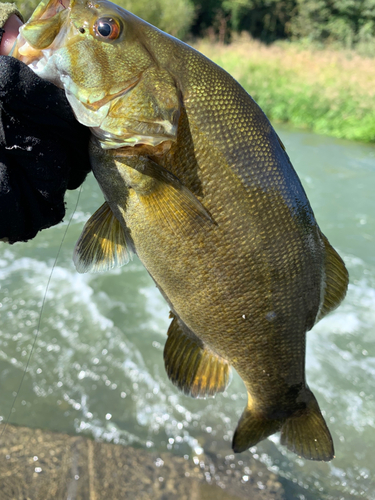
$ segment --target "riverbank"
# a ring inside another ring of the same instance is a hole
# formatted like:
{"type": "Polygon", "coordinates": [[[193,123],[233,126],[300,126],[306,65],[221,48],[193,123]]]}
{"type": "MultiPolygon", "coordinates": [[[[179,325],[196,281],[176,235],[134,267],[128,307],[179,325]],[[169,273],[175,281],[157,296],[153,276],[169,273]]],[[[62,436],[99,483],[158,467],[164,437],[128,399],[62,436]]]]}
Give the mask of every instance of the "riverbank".
{"type": "Polygon", "coordinates": [[[286,123],[318,133],[346,139],[367,142],[375,142],[375,67],[373,59],[363,57],[353,52],[337,51],[326,49],[303,48],[296,44],[276,44],[267,46],[251,39],[247,36],[243,36],[229,45],[222,45],[206,40],[199,41],[195,46],[201,52],[231,73],[252,96],[272,121],[286,123]]]}
{"type": "Polygon", "coordinates": [[[83,437],[8,425],[2,437],[0,448],[0,490],[2,499],[57,500],[73,499],[78,500],[131,500],[244,500],[250,498],[254,500],[281,500],[285,498],[283,488],[276,475],[268,470],[265,465],[252,459],[248,465],[231,455],[220,459],[216,456],[210,457],[202,455],[194,460],[166,453],[147,452],[146,450],[100,442],[83,437]]]}

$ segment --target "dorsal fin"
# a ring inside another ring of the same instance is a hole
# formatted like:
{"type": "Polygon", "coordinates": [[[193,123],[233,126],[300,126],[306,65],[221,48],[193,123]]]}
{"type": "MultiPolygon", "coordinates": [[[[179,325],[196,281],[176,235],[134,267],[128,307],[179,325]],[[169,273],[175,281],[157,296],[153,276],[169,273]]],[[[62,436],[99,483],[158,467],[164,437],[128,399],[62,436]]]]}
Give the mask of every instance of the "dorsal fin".
{"type": "Polygon", "coordinates": [[[344,298],[347,290],[349,277],[348,272],[342,259],[330,244],[325,236],[321,234],[325,247],[326,254],[325,271],[325,283],[324,300],[316,320],[318,321],[338,306],[344,298]]]}
{"type": "Polygon", "coordinates": [[[128,262],[130,254],[127,248],[125,232],[120,223],[114,215],[106,201],[90,218],[85,225],[81,234],[76,244],[74,251],[73,260],[76,268],[79,273],[94,272],[102,272],[113,268],[122,266],[128,262]]]}

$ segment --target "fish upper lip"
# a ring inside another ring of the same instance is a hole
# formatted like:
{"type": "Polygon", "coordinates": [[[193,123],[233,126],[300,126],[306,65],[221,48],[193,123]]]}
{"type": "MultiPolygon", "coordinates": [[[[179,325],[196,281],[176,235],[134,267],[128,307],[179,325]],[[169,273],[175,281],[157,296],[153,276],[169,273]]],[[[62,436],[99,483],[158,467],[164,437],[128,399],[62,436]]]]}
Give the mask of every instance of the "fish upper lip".
{"type": "Polygon", "coordinates": [[[31,19],[34,21],[37,21],[45,19],[49,19],[55,16],[60,11],[68,9],[70,5],[70,0],[50,0],[45,6],[44,10],[35,18],[33,18],[35,13],[35,11],[31,19]]]}

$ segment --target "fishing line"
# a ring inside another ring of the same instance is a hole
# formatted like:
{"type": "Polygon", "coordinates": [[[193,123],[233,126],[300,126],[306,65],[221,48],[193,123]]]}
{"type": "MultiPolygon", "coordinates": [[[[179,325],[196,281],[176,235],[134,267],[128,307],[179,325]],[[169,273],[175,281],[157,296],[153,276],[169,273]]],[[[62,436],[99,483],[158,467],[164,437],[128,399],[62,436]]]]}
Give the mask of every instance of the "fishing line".
{"type": "Polygon", "coordinates": [[[12,403],[11,407],[0,435],[0,438],[2,438],[8,425],[12,412],[18,397],[30,363],[31,359],[40,331],[42,317],[46,300],[47,295],[52,277],[55,268],[61,251],[62,246],[71,223],[74,215],[76,211],[82,190],[82,184],[78,193],[78,194],[76,203],[65,230],[59,247],[48,279],[45,291],[42,302],[35,335],[22,377],[12,403]]]}

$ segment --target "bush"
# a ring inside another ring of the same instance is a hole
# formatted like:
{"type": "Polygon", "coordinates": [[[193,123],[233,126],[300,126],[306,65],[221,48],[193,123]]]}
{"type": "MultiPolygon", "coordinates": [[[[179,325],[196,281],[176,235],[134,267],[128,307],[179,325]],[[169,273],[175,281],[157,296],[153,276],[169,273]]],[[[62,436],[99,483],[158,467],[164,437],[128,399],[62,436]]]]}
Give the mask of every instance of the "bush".
{"type": "Polygon", "coordinates": [[[179,38],[183,38],[191,28],[194,16],[194,7],[190,0],[154,0],[151,2],[148,0],[117,0],[116,3],[151,24],[168,33],[179,38]]]}
{"type": "Polygon", "coordinates": [[[218,32],[223,20],[226,21],[228,32],[236,32],[247,31],[254,38],[260,39],[266,42],[270,42],[280,38],[285,38],[289,36],[291,21],[292,16],[296,14],[296,10],[297,0],[193,0],[197,10],[197,14],[195,22],[193,26],[193,32],[198,35],[206,35],[209,28],[215,28],[218,32]]]}
{"type": "Polygon", "coordinates": [[[291,18],[297,14],[296,4],[296,0],[224,0],[223,7],[229,11],[233,30],[237,32],[246,31],[254,38],[259,39],[267,43],[286,38],[290,35],[291,18]]]}
{"type": "MultiPolygon", "coordinates": [[[[328,44],[349,49],[354,48],[367,55],[375,55],[375,0],[153,0],[115,0],[118,4],[159,28],[182,39],[191,29],[193,34],[199,36],[214,35],[222,42],[231,40],[233,33],[246,31],[254,38],[269,43],[279,39],[294,39],[309,43],[328,44]]],[[[26,20],[37,4],[37,0],[15,0],[26,20]]]]}
{"type": "Polygon", "coordinates": [[[326,49],[318,51],[309,49],[302,50],[299,45],[282,42],[268,46],[250,39],[244,35],[229,46],[209,43],[203,39],[196,48],[231,73],[252,96],[270,119],[280,122],[290,123],[299,128],[307,128],[317,133],[366,142],[375,142],[375,94],[373,90],[373,83],[375,79],[375,70],[372,59],[361,57],[353,52],[337,51],[326,49]]]}
{"type": "Polygon", "coordinates": [[[202,36],[216,32],[221,40],[230,40],[232,32],[246,31],[254,38],[268,43],[279,39],[292,38],[309,42],[334,45],[348,49],[357,48],[363,53],[373,56],[375,47],[375,0],[192,0],[196,6],[197,14],[193,28],[193,33],[202,36]],[[223,37],[223,26],[227,32],[223,37]]]}
{"type": "Polygon", "coordinates": [[[359,46],[365,47],[369,45],[373,47],[375,36],[375,0],[365,0],[361,1],[355,0],[297,0],[298,6],[298,15],[292,20],[291,27],[291,31],[295,38],[306,38],[312,41],[335,43],[345,48],[349,49],[359,46]]]}

